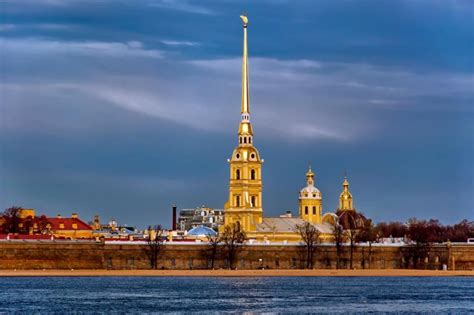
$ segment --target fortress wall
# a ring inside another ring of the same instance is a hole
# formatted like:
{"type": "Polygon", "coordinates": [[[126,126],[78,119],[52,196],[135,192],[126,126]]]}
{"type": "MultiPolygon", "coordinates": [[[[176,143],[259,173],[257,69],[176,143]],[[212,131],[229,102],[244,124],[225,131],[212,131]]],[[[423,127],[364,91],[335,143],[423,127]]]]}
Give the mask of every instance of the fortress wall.
{"type": "MultiPolygon", "coordinates": [[[[98,242],[28,242],[9,241],[0,243],[0,269],[149,269],[150,262],[145,250],[146,245],[112,244],[106,244],[98,242]]],[[[292,246],[280,246],[254,245],[245,247],[238,255],[235,265],[238,269],[257,269],[261,267],[276,269],[282,269],[305,268],[305,262],[304,247],[292,246]]],[[[166,269],[205,269],[210,263],[206,245],[197,245],[165,245],[160,253],[158,267],[166,269]]],[[[391,246],[373,246],[369,255],[369,246],[357,246],[353,255],[353,267],[358,269],[369,268],[369,256],[371,257],[370,268],[375,269],[391,269],[406,268],[401,247],[391,246]]],[[[474,245],[453,245],[449,247],[445,245],[436,245],[432,247],[428,259],[424,264],[426,269],[441,269],[443,264],[449,265],[449,269],[466,270],[474,269],[474,245]]],[[[336,269],[336,250],[334,246],[322,246],[317,250],[315,267],[321,269],[336,269]]],[[[341,258],[341,268],[350,268],[350,246],[344,246],[341,258]]],[[[225,257],[219,256],[215,263],[215,268],[224,268],[228,265],[225,257]]]]}

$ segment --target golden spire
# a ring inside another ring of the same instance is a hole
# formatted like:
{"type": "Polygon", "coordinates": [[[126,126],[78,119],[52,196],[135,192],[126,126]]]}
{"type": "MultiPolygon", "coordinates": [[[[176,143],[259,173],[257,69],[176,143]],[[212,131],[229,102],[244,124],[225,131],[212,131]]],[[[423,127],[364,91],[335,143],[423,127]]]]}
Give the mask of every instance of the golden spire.
{"type": "Polygon", "coordinates": [[[310,163],[309,168],[306,174],[307,182],[308,185],[310,186],[314,185],[314,173],[313,173],[311,168],[311,164],[310,163]]]}
{"type": "Polygon", "coordinates": [[[245,146],[249,146],[253,143],[252,139],[253,133],[252,126],[250,122],[249,95],[248,65],[247,37],[247,32],[248,18],[244,15],[240,15],[243,25],[244,36],[243,41],[243,49],[242,72],[242,88],[241,111],[241,120],[239,128],[239,144],[245,146]]]}
{"type": "Polygon", "coordinates": [[[243,25],[244,38],[243,39],[243,49],[242,72],[242,95],[241,106],[242,120],[248,120],[248,114],[250,113],[249,106],[249,93],[248,70],[248,61],[247,38],[247,31],[248,19],[245,15],[241,15],[240,17],[242,21],[243,25]]]}

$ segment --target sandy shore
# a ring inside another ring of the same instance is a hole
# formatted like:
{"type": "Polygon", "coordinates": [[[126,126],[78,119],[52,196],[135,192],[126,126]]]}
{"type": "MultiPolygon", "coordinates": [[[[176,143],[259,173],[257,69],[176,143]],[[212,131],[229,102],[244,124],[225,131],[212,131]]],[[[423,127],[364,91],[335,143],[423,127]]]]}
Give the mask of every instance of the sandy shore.
{"type": "Polygon", "coordinates": [[[152,277],[175,276],[213,277],[259,277],[308,276],[341,276],[364,277],[396,276],[409,277],[418,276],[422,277],[455,276],[474,276],[474,271],[449,271],[427,270],[398,270],[396,269],[386,270],[296,270],[289,270],[0,270],[0,277],[18,277],[41,276],[114,276],[137,277],[143,276],[152,277]]]}

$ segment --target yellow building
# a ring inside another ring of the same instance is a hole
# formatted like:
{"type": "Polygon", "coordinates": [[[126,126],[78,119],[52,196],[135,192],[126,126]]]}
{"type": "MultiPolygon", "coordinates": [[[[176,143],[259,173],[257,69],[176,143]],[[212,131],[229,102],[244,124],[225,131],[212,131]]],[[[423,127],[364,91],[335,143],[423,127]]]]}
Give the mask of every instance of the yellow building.
{"type": "Polygon", "coordinates": [[[306,175],[307,182],[307,186],[302,189],[299,194],[299,216],[304,220],[312,223],[316,223],[320,224],[322,221],[322,195],[318,188],[314,187],[314,174],[310,167],[306,175]]]}

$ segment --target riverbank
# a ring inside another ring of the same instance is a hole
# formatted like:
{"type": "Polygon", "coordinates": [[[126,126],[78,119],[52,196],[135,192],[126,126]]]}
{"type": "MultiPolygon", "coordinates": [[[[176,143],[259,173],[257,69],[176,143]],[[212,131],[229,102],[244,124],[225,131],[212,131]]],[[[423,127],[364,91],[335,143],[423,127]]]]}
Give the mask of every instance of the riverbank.
{"type": "Polygon", "coordinates": [[[470,276],[474,277],[474,270],[468,271],[415,270],[395,269],[349,270],[329,270],[325,269],[307,270],[295,269],[283,270],[281,269],[277,270],[272,270],[0,270],[0,277],[26,277],[45,276],[49,277],[72,276],[99,277],[296,277],[300,276],[307,277],[325,277],[329,276],[358,277],[438,277],[461,276],[470,276]]]}

